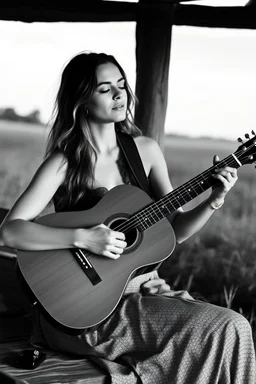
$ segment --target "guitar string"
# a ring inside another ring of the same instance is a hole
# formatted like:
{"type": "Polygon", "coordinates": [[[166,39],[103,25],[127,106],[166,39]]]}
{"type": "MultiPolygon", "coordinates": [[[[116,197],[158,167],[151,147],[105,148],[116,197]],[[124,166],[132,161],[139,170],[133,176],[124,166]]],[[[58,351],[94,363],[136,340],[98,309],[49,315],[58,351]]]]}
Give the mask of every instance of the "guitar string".
{"type": "MultiPolygon", "coordinates": [[[[121,224],[113,229],[113,230],[118,231],[125,231],[130,229],[134,229],[133,225],[136,224],[141,224],[141,222],[145,223],[140,218],[139,220],[135,217],[139,214],[140,215],[144,215],[141,213],[138,213],[134,215],[124,223],[121,224]]],[[[231,155],[230,161],[227,161],[227,165],[231,165],[234,160],[234,159],[231,154],[217,164],[212,166],[208,169],[197,176],[195,178],[207,173],[211,173],[211,170],[223,164],[225,164],[225,160],[229,158],[231,155]]],[[[235,156],[239,159],[240,155],[245,154],[247,151],[255,146],[255,143],[254,143],[245,150],[241,149],[241,150],[236,152],[235,156]]],[[[158,201],[150,205],[150,207],[144,209],[154,211],[153,206],[158,204],[160,202],[158,201]]],[[[85,250],[83,249],[84,256],[88,256],[92,253],[90,252],[84,252],[85,250]]],[[[166,200],[170,199],[166,196],[159,200],[166,200]]],[[[169,193],[175,193],[176,189],[169,193]]],[[[198,185],[198,183],[194,182],[195,185],[198,185]]],[[[163,213],[159,210],[161,214],[163,213]]],[[[180,187],[176,188],[179,189],[180,187]]]]}
{"type": "MultiPolygon", "coordinates": [[[[144,209],[144,213],[142,213],[138,212],[137,214],[133,215],[131,219],[126,220],[126,222],[121,224],[118,226],[114,228],[114,230],[123,231],[124,231],[128,229],[133,229],[133,221],[135,221],[135,224],[139,224],[144,223],[144,220],[139,217],[140,216],[145,216],[145,213],[148,212],[148,214],[157,214],[154,210],[154,206],[156,206],[163,217],[161,218],[165,217],[162,212],[157,206],[161,200],[161,203],[165,204],[166,201],[169,202],[170,197],[167,196],[170,194],[166,194],[168,195],[158,201],[153,203],[149,207],[144,209]]],[[[194,186],[200,185],[195,181],[194,181],[197,177],[201,176],[201,177],[206,174],[211,174],[211,170],[217,167],[214,165],[194,178],[191,183],[188,181],[182,186],[178,187],[177,189],[184,187],[185,185],[190,183],[190,186],[193,190],[194,186]]],[[[230,165],[234,162],[234,159],[231,154],[226,158],[220,161],[217,166],[218,167],[223,164],[230,165]],[[230,157],[230,160],[227,159],[230,157]],[[226,159],[226,164],[225,162],[226,159]]],[[[239,158],[240,154],[244,154],[256,144],[253,144],[250,146],[245,150],[240,150],[240,152],[237,152],[236,155],[239,158]]],[[[182,197],[182,198],[188,194],[187,192],[182,192],[178,195],[182,197]]],[[[178,190],[174,190],[169,193],[176,193],[174,192],[178,190]]],[[[180,204],[177,200],[178,204],[180,204]]],[[[188,202],[186,200],[186,202],[184,204],[188,202]]],[[[201,191],[204,192],[204,190],[201,191]]],[[[174,199],[176,199],[175,196],[174,199]]]]}
{"type": "MultiPolygon", "coordinates": [[[[129,219],[124,222],[118,226],[113,228],[113,230],[118,231],[127,231],[130,229],[134,229],[133,224],[139,225],[142,224],[148,225],[145,222],[145,218],[150,215],[154,221],[153,215],[157,216],[157,219],[159,219],[158,214],[159,214],[164,218],[165,216],[159,207],[159,202],[166,210],[167,208],[168,213],[172,213],[167,207],[168,203],[172,205],[172,209],[176,207],[170,203],[170,198],[169,194],[173,194],[172,199],[177,202],[179,207],[184,204],[180,204],[181,197],[185,202],[184,205],[188,202],[184,197],[190,194],[186,191],[184,192],[180,191],[179,194],[177,190],[181,188],[185,189],[185,184],[189,184],[189,187],[195,191],[197,187],[201,185],[194,180],[190,184],[188,182],[167,194],[167,196],[165,196],[156,202],[150,204],[150,206],[143,209],[143,212],[139,212],[135,214],[129,219]],[[178,196],[175,196],[175,193],[178,194],[178,196]]],[[[210,170],[209,170],[204,172],[204,177],[207,172],[211,174],[210,170]]],[[[201,186],[201,194],[205,191],[201,186]]],[[[200,194],[196,192],[196,197],[200,194]]],[[[150,222],[150,219],[147,218],[146,220],[150,222]]],[[[200,175],[203,179],[203,173],[200,175]]],[[[222,163],[225,164],[225,162],[222,163]]],[[[229,163],[226,164],[229,165],[229,163]]]]}

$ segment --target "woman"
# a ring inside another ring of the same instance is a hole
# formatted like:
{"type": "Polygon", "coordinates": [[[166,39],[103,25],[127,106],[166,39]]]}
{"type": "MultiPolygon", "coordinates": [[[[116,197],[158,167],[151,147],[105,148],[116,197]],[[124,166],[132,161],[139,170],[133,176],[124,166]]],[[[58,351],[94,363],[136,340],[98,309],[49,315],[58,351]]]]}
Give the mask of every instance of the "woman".
{"type": "MultiPolygon", "coordinates": [[[[86,229],[52,228],[32,222],[52,199],[57,211],[85,210],[95,205],[106,192],[117,185],[127,183],[136,184],[118,144],[116,132],[121,131],[134,137],[154,198],[159,199],[172,190],[164,157],[158,145],[153,139],[142,136],[140,130],[134,125],[131,112],[133,97],[123,70],[113,56],[93,53],[81,53],[70,60],[63,72],[56,102],[56,115],[48,142],[45,161],[39,168],[29,186],[11,209],[2,226],[0,234],[1,244],[23,250],[35,250],[84,248],[103,257],[115,259],[121,257],[126,245],[124,233],[113,230],[102,224],[86,229]]],[[[138,383],[213,384],[217,383],[252,384],[256,381],[255,358],[250,325],[244,317],[233,311],[195,300],[186,292],[174,292],[154,270],[135,277],[128,285],[126,291],[114,312],[98,326],[87,329],[79,335],[69,335],[59,330],[39,313],[32,342],[36,343],[43,342],[53,349],[89,357],[109,372],[113,383],[138,383]]],[[[169,216],[178,243],[184,241],[203,226],[217,208],[221,206],[227,193],[237,180],[236,170],[228,166],[217,170],[214,176],[219,182],[207,199],[196,207],[184,213],[180,208],[169,216]]],[[[215,156],[214,163],[219,160],[215,156]]]]}

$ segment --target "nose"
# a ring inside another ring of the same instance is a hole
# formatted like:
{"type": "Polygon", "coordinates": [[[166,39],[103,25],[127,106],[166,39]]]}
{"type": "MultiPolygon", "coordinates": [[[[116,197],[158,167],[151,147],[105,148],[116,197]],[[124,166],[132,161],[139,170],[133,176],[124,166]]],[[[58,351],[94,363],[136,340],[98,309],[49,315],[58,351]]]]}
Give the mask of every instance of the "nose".
{"type": "Polygon", "coordinates": [[[114,91],[113,98],[114,100],[119,99],[120,99],[122,95],[122,91],[118,88],[116,88],[115,93],[114,91]]]}

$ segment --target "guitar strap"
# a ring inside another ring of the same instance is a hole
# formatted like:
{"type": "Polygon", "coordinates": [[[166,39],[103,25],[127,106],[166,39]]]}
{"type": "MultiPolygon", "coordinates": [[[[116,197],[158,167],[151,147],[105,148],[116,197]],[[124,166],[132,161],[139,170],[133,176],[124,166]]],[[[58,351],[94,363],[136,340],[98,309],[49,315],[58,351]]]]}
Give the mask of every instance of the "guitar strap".
{"type": "Polygon", "coordinates": [[[143,190],[152,198],[149,184],[147,176],[145,172],[143,164],[139,153],[136,145],[132,136],[122,132],[116,131],[118,142],[121,149],[132,172],[139,187],[143,190]]]}
{"type": "MultiPolygon", "coordinates": [[[[145,172],[143,164],[136,145],[133,138],[128,134],[116,131],[117,137],[118,142],[131,169],[139,187],[143,190],[153,199],[151,193],[149,184],[147,176],[145,172]]],[[[156,270],[161,266],[163,262],[161,262],[156,265],[144,267],[140,268],[135,275],[136,276],[149,272],[156,270]]]]}

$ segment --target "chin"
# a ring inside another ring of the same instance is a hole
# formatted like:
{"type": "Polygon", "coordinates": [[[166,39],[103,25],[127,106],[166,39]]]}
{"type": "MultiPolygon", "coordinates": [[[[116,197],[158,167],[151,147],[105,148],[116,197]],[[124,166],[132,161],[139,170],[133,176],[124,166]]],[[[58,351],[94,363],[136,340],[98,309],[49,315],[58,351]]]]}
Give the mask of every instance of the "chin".
{"type": "Polygon", "coordinates": [[[125,120],[125,116],[124,118],[116,119],[117,120],[114,122],[118,123],[116,122],[121,122],[125,120]]]}
{"type": "Polygon", "coordinates": [[[126,118],[126,112],[121,114],[120,115],[115,117],[114,120],[114,122],[120,122],[125,120],[126,118]]]}

